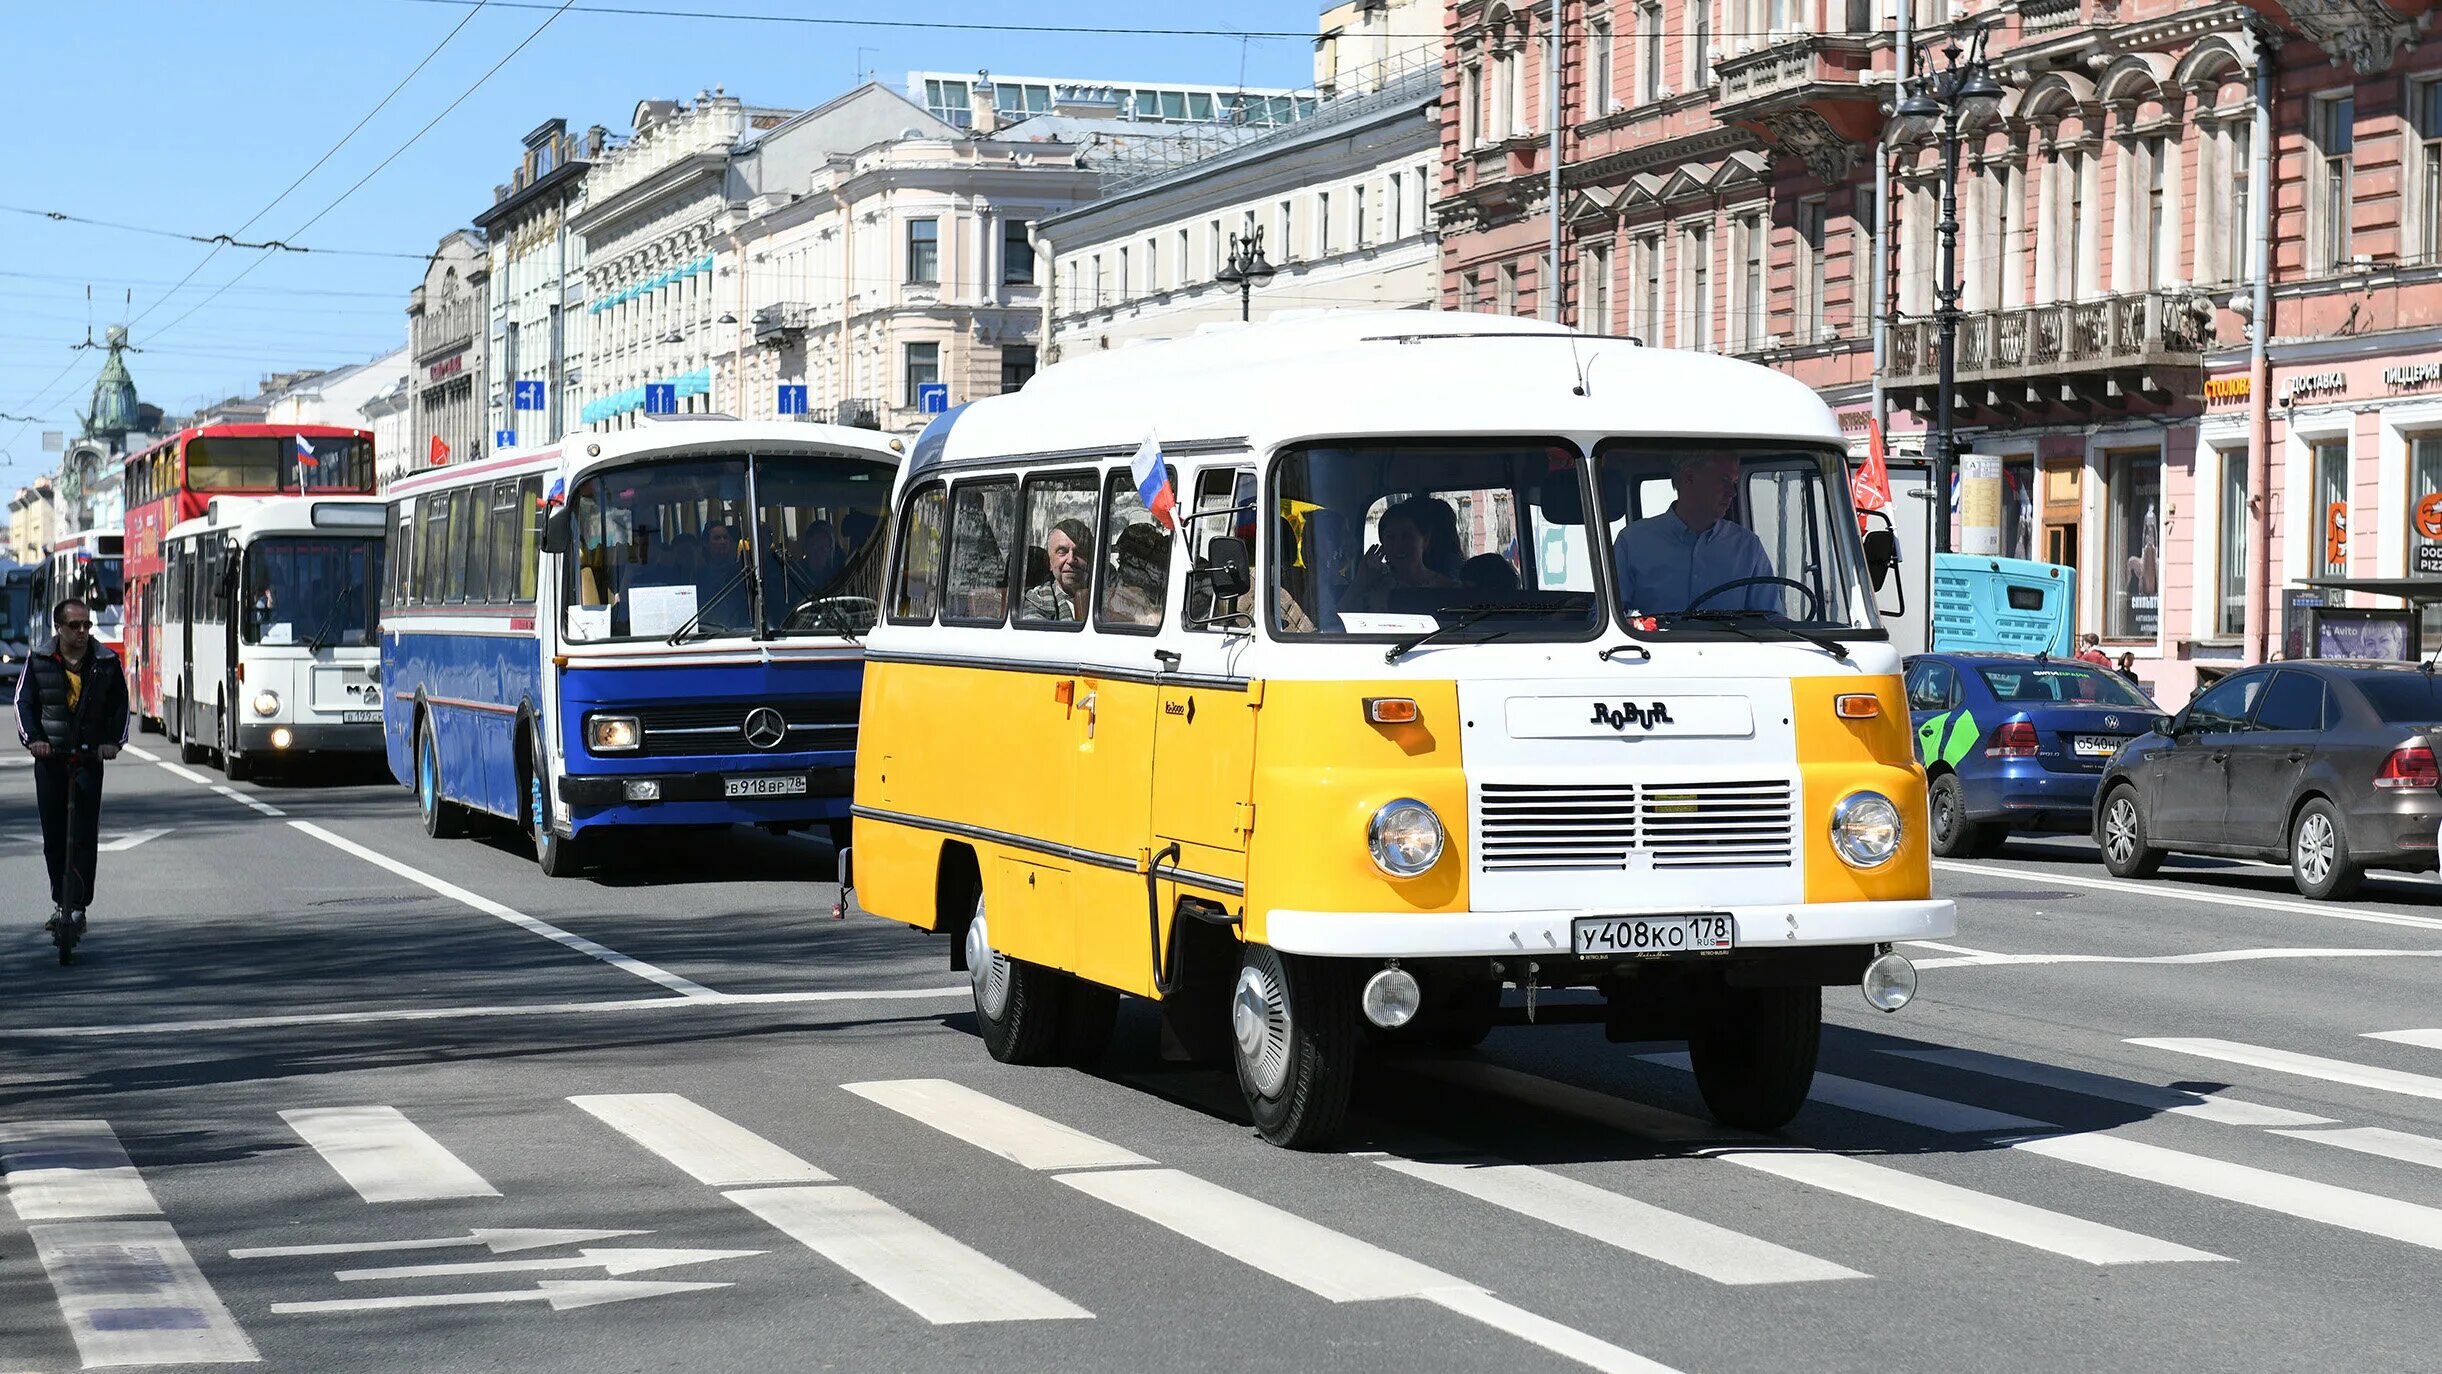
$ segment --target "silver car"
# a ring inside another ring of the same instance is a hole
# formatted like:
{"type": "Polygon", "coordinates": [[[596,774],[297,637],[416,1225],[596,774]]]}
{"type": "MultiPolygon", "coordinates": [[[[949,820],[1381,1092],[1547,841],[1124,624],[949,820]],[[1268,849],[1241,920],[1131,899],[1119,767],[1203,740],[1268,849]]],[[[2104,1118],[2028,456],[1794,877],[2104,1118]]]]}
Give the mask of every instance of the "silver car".
{"type": "Polygon", "coordinates": [[[2093,830],[2109,871],[2121,877],[2149,877],[2171,851],[2288,861],[2298,891],[2315,900],[2348,898],[2369,869],[2433,870],[2437,863],[2437,831],[2442,825],[2442,777],[2435,751],[2442,746],[2442,685],[2429,665],[2347,660],[2311,660],[2259,666],[2223,678],[2118,753],[2097,786],[2093,830]]]}

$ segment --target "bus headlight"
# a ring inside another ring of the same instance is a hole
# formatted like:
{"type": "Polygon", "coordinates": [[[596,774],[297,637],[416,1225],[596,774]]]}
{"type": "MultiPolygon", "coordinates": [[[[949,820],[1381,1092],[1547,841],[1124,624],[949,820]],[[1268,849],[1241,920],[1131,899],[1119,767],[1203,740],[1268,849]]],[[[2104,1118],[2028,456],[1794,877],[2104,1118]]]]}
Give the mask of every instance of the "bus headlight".
{"type": "Polygon", "coordinates": [[[1905,828],[1898,808],[1887,796],[1866,790],[1845,796],[1833,810],[1829,835],[1839,856],[1853,868],[1870,869],[1888,862],[1899,852],[1905,828]]]}
{"type": "Polygon", "coordinates": [[[587,739],[589,749],[596,753],[631,752],[640,747],[641,732],[638,719],[634,716],[598,715],[587,718],[587,739]]]}
{"type": "Polygon", "coordinates": [[[277,714],[281,702],[276,691],[266,689],[256,693],[252,700],[252,709],[260,716],[268,717],[277,714]]]}
{"type": "Polygon", "coordinates": [[[1369,826],[1368,842],[1373,859],[1385,873],[1398,878],[1414,877],[1427,871],[1439,860],[1445,844],[1445,832],[1435,813],[1422,802],[1404,798],[1384,805],[1374,815],[1369,826]]]}

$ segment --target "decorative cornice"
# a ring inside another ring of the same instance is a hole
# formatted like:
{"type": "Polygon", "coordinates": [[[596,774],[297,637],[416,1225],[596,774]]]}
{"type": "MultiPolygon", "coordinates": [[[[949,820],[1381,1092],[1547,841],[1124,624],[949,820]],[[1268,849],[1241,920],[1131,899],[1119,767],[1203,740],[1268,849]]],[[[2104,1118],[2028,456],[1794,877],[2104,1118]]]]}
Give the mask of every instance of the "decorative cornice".
{"type": "Polygon", "coordinates": [[[2422,23],[2404,17],[2375,0],[2285,0],[2282,6],[2298,30],[2335,60],[2345,62],[2362,75],[2378,75],[2388,71],[2401,52],[2415,43],[2422,23]]]}
{"type": "Polygon", "coordinates": [[[1646,170],[1667,170],[1689,161],[1708,160],[1742,149],[1765,150],[1759,138],[1748,130],[1737,128],[1720,128],[1598,157],[1564,167],[1561,175],[1564,188],[1604,182],[1646,170]]]}

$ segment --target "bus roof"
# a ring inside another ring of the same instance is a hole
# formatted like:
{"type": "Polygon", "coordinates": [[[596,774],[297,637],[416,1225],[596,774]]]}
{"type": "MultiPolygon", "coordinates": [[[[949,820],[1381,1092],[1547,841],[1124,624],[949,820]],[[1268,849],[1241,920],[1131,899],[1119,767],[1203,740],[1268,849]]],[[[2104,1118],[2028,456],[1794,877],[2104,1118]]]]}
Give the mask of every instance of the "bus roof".
{"type": "Polygon", "coordinates": [[[308,437],[358,437],[371,441],[374,437],[371,431],[357,427],[316,423],[215,423],[182,429],[128,455],[126,461],[134,461],[168,446],[203,437],[257,438],[302,435],[308,437]]]}
{"type": "Polygon", "coordinates": [[[598,466],[642,458],[745,452],[859,452],[896,467],[907,451],[907,440],[866,428],[791,421],[751,421],[722,416],[696,415],[649,421],[631,430],[569,434],[553,447],[421,472],[395,480],[383,494],[392,498],[471,481],[562,467],[571,476],[598,466]]]}
{"type": "Polygon", "coordinates": [[[180,522],[163,536],[170,540],[216,529],[236,535],[242,541],[274,534],[382,535],[388,511],[380,497],[363,494],[337,494],[311,497],[215,498],[204,516],[180,522]]]}
{"type": "Polygon", "coordinates": [[[909,476],[939,463],[980,458],[1134,450],[1151,433],[1168,446],[1223,445],[1264,451],[1284,443],[1324,437],[1502,435],[1545,437],[1656,436],[1842,444],[1844,439],[1830,410],[1810,388],[1774,370],[1718,355],[1645,348],[1632,340],[1578,335],[1554,324],[1505,317],[1422,311],[1351,311],[1249,326],[1209,327],[1192,336],[1085,356],[1046,367],[1018,393],[980,400],[934,422],[917,444],[909,476]]]}

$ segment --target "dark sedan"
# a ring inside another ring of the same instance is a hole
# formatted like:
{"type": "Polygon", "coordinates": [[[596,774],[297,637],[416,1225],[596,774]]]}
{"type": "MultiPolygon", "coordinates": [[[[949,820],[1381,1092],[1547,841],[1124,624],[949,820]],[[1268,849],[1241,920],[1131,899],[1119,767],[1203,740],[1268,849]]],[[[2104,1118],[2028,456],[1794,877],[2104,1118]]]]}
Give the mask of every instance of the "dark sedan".
{"type": "Polygon", "coordinates": [[[2235,673],[2208,688],[2113,759],[2098,787],[2093,829],[2110,872],[2123,877],[2151,875],[2167,852],[2287,860],[2299,892],[2316,899],[2347,898],[2369,869],[2431,870],[2437,866],[2437,829],[2442,826],[2442,775],[2434,752],[2442,742],[2442,685],[2426,666],[2389,662],[2314,660],[2260,666],[2235,673]]]}

